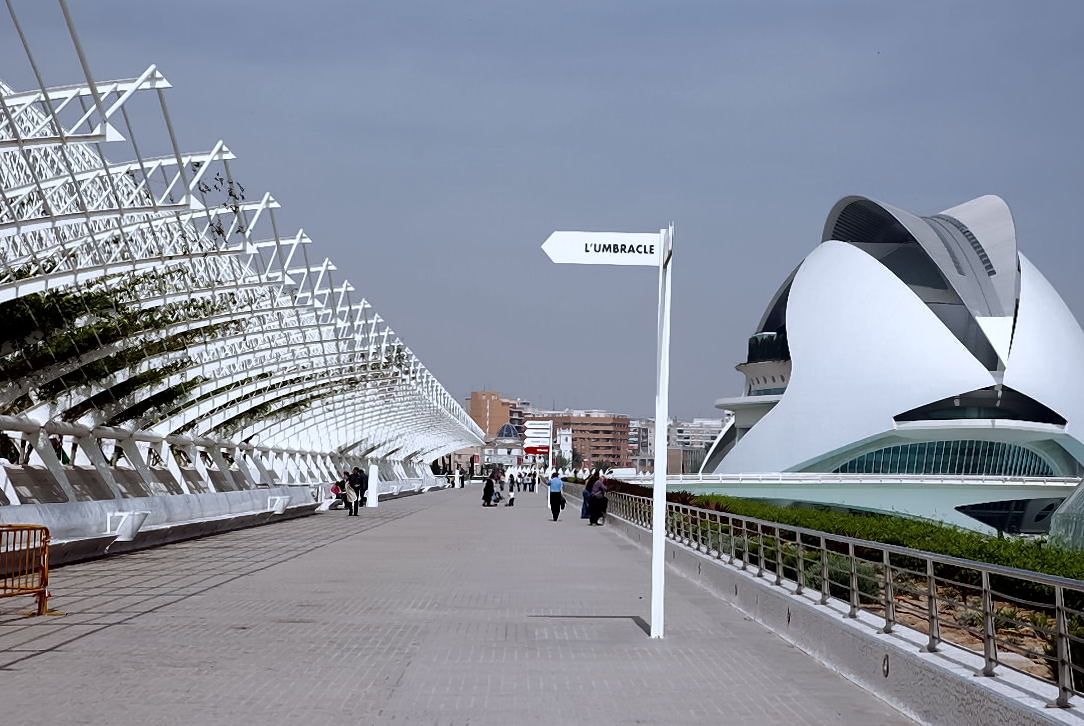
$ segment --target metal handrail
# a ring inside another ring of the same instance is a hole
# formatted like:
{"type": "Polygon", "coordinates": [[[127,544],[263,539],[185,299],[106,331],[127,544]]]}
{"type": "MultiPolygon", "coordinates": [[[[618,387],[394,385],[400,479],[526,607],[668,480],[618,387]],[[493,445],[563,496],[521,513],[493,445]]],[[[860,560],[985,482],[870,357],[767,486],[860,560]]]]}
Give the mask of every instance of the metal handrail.
{"type": "MultiPolygon", "coordinates": [[[[860,609],[884,620],[881,632],[890,632],[899,624],[927,633],[926,651],[934,652],[943,644],[974,652],[984,658],[980,675],[995,676],[999,666],[1057,685],[1058,694],[1053,706],[1069,707],[1073,695],[1084,695],[1084,581],[928,552],[675,503],[667,503],[666,537],[746,571],[754,566],[757,578],[770,572],[772,584],[794,583],[796,595],[807,587],[820,590],[819,604],[845,598],[847,617],[856,618],[860,609]],[[1028,664],[1047,667],[1051,673],[1047,678],[1026,669],[1028,664]],[[1029,664],[1004,657],[1008,652],[1023,656],[1029,664]],[[997,590],[1024,590],[1027,596],[997,590]]],[[[608,514],[650,530],[652,499],[624,493],[609,493],[608,514]]]]}

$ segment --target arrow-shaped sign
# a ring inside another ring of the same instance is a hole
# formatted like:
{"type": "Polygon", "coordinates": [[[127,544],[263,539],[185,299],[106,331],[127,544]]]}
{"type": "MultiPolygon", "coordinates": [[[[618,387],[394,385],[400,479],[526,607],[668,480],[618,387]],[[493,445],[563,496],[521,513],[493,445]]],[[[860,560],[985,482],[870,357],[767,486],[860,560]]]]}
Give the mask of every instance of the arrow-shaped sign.
{"type": "Polygon", "coordinates": [[[541,247],[554,263],[616,265],[635,265],[658,266],[661,258],[662,240],[659,234],[651,233],[590,232],[577,231],[556,231],[549,236],[541,247]]]}
{"type": "MultiPolygon", "coordinates": [[[[554,263],[656,266],[659,270],[659,298],[656,403],[655,422],[668,422],[670,323],[673,229],[673,224],[657,233],[632,233],[559,231],[552,233],[541,247],[554,263]]],[[[657,425],[655,433],[655,464],[652,503],[652,557],[651,638],[663,638],[664,615],[666,484],[667,445],[665,425],[657,425]]]]}

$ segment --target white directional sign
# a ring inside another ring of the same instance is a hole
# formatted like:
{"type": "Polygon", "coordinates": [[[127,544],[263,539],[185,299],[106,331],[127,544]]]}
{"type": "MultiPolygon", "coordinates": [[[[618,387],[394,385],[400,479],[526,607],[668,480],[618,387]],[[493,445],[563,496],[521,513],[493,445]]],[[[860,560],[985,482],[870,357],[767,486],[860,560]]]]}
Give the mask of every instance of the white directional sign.
{"type": "Polygon", "coordinates": [[[524,445],[528,447],[547,447],[551,444],[552,438],[552,421],[538,421],[534,420],[525,422],[525,438],[524,445]]]}
{"type": "MultiPolygon", "coordinates": [[[[631,233],[558,231],[551,234],[541,247],[554,263],[656,266],[659,270],[659,294],[656,405],[655,422],[668,422],[671,277],[674,228],[672,224],[658,233],[631,233]]],[[[664,625],[665,563],[667,430],[665,425],[657,425],[655,432],[655,460],[652,505],[652,561],[651,638],[663,638],[664,625]]]]}
{"type": "Polygon", "coordinates": [[[662,240],[658,233],[641,233],[557,231],[549,236],[541,247],[554,263],[616,265],[635,265],[658,266],[661,258],[662,240]]]}

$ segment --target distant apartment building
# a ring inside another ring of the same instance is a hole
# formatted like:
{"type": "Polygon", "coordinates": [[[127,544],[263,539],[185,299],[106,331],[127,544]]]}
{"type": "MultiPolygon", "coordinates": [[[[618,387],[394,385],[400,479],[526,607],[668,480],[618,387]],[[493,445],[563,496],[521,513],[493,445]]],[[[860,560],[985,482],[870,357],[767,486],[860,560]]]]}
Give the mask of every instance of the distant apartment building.
{"type": "MultiPolygon", "coordinates": [[[[691,420],[671,420],[667,428],[668,472],[674,474],[698,472],[707,452],[733,416],[727,411],[722,418],[695,418],[691,420]]],[[[630,421],[630,432],[629,447],[632,466],[642,471],[654,469],[654,420],[649,418],[630,421]]]]}
{"type": "Polygon", "coordinates": [[[525,410],[530,407],[530,402],[525,400],[501,397],[500,393],[489,391],[477,391],[471,393],[467,400],[467,410],[469,415],[482,430],[487,438],[495,437],[503,425],[510,424],[514,426],[522,433],[523,427],[525,410]]]}
{"type": "Polygon", "coordinates": [[[608,465],[614,467],[630,467],[629,448],[629,418],[624,415],[598,410],[584,410],[566,409],[562,411],[549,411],[531,410],[526,412],[525,418],[529,420],[553,420],[555,430],[571,429],[571,447],[583,457],[583,466],[608,465]]]}
{"type": "Polygon", "coordinates": [[[705,450],[713,444],[723,428],[724,418],[695,418],[690,421],[675,420],[671,422],[668,432],[668,443],[671,448],[684,448],[705,450]]]}
{"type": "MultiPolygon", "coordinates": [[[[475,463],[507,465],[526,463],[522,449],[507,441],[496,442],[503,426],[509,425],[522,434],[526,420],[552,420],[555,437],[554,453],[571,460],[570,447],[582,457],[583,466],[608,465],[617,468],[635,467],[642,470],[653,467],[655,421],[650,418],[631,419],[626,415],[595,409],[540,410],[531,408],[530,402],[519,398],[503,397],[495,391],[475,391],[467,399],[467,412],[485,433],[488,444],[475,454],[475,463]]],[[[724,418],[695,418],[691,420],[671,420],[667,429],[668,451],[673,473],[694,472],[728,420],[724,418]]]]}
{"type": "Polygon", "coordinates": [[[729,413],[722,418],[695,418],[691,420],[672,420],[668,428],[668,473],[690,474],[699,472],[709,450],[719,436],[730,417],[729,413]]]}
{"type": "Polygon", "coordinates": [[[634,461],[638,459],[647,459],[653,457],[654,447],[653,437],[654,433],[654,424],[653,419],[647,418],[629,419],[629,430],[628,447],[630,459],[634,461]]]}

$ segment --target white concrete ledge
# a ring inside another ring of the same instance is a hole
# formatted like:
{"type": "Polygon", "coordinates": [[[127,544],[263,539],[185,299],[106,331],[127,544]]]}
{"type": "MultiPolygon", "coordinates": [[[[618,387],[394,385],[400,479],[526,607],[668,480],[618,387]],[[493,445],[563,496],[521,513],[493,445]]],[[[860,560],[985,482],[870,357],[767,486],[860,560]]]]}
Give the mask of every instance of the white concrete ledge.
{"type": "Polygon", "coordinates": [[[48,527],[52,537],[50,562],[59,564],[252,526],[280,519],[313,514],[318,503],[311,501],[310,487],[303,486],[198,494],[182,494],[110,500],[0,506],[0,524],[39,524],[48,527]]]}

